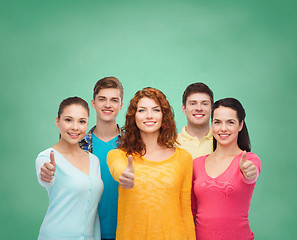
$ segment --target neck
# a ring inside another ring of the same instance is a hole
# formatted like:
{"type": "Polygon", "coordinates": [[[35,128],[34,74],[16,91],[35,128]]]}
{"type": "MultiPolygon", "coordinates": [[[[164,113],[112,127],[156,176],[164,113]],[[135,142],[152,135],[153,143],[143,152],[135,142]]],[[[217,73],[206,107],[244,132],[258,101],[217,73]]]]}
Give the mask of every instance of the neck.
{"type": "Polygon", "coordinates": [[[158,149],[161,149],[162,147],[158,145],[157,141],[158,137],[160,134],[159,132],[153,133],[146,133],[140,132],[141,138],[144,143],[146,147],[146,153],[149,153],[158,149]]]}
{"type": "Polygon", "coordinates": [[[81,151],[81,150],[78,144],[71,144],[67,142],[62,139],[60,139],[58,143],[52,147],[55,149],[59,152],[62,153],[76,153],[80,151],[81,151]]]}
{"type": "Polygon", "coordinates": [[[101,121],[97,119],[97,121],[96,126],[94,130],[94,134],[100,139],[104,141],[109,141],[114,138],[119,134],[119,130],[117,126],[116,121],[107,122],[103,121],[101,121]]]}
{"type": "Polygon", "coordinates": [[[187,133],[193,137],[197,137],[199,140],[200,142],[203,138],[203,137],[207,136],[209,132],[210,128],[208,123],[204,125],[193,125],[188,122],[187,125],[186,129],[187,133]]]}
{"type": "Polygon", "coordinates": [[[236,142],[235,144],[229,145],[228,146],[224,145],[217,144],[217,147],[214,153],[217,156],[222,156],[220,157],[229,156],[235,156],[241,153],[242,151],[238,146],[236,142]]]}

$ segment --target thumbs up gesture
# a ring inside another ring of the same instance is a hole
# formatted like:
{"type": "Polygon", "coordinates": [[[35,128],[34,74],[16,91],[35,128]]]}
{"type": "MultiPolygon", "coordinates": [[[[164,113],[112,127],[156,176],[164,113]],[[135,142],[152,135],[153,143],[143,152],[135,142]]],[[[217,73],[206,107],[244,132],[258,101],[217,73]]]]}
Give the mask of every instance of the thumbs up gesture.
{"type": "Polygon", "coordinates": [[[119,178],[119,182],[122,187],[122,188],[127,189],[133,188],[134,186],[134,179],[135,179],[133,163],[133,159],[131,155],[129,155],[128,158],[128,164],[126,168],[124,170],[119,178]]]}
{"type": "Polygon", "coordinates": [[[50,183],[54,176],[54,174],[56,170],[56,164],[55,160],[54,153],[55,152],[51,151],[50,156],[50,162],[45,162],[43,166],[41,168],[41,173],[40,171],[41,179],[42,181],[50,183]]]}
{"type": "Polygon", "coordinates": [[[253,162],[246,159],[246,151],[243,151],[240,161],[239,165],[242,172],[245,178],[249,180],[254,180],[257,176],[257,171],[256,167],[253,162]]]}

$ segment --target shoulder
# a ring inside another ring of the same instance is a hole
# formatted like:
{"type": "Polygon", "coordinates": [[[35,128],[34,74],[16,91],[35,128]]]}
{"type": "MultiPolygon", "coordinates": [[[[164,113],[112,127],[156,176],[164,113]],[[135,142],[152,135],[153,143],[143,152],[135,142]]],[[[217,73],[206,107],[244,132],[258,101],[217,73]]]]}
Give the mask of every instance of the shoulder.
{"type": "Polygon", "coordinates": [[[176,160],[183,165],[187,166],[191,166],[192,168],[193,163],[193,159],[191,154],[186,150],[181,148],[176,147],[176,160]]]}
{"type": "Polygon", "coordinates": [[[192,155],[186,150],[180,147],[176,147],[176,150],[178,154],[184,156],[186,158],[191,158],[192,160],[192,155]]]}
{"type": "Polygon", "coordinates": [[[252,152],[247,152],[247,157],[250,158],[260,159],[257,154],[256,154],[252,152]]]}
{"type": "Polygon", "coordinates": [[[90,155],[89,156],[89,157],[91,161],[99,161],[98,157],[92,153],[90,152],[85,152],[90,155]]]}
{"type": "Polygon", "coordinates": [[[51,148],[49,148],[39,153],[35,161],[36,168],[38,169],[42,167],[45,162],[50,162],[50,153],[53,149],[51,148]]]}
{"type": "Polygon", "coordinates": [[[37,158],[48,157],[49,159],[50,155],[50,152],[54,149],[51,148],[49,148],[43,151],[38,154],[37,158]]]}
{"type": "Polygon", "coordinates": [[[259,156],[254,153],[250,152],[247,152],[246,159],[253,162],[256,166],[260,168],[261,166],[261,161],[259,157],[259,156]]]}
{"type": "Polygon", "coordinates": [[[202,162],[204,162],[209,155],[210,154],[202,156],[201,156],[197,158],[196,157],[193,161],[193,165],[196,165],[202,162]]]}
{"type": "Polygon", "coordinates": [[[186,139],[189,138],[189,135],[186,130],[186,126],[184,126],[181,131],[182,132],[178,133],[177,138],[179,140],[184,140],[186,137],[186,139]]]}
{"type": "Polygon", "coordinates": [[[123,150],[117,149],[113,149],[109,151],[107,155],[107,158],[119,157],[126,156],[126,154],[123,150]]]}

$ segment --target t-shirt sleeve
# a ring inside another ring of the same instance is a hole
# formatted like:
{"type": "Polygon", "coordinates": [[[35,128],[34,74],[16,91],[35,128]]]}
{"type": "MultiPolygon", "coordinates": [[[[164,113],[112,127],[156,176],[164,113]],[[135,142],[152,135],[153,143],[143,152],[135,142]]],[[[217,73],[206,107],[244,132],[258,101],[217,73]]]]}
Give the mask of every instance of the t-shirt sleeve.
{"type": "Polygon", "coordinates": [[[124,152],[118,149],[116,149],[110,151],[107,156],[107,163],[111,174],[116,181],[119,181],[119,178],[124,170],[127,166],[128,162],[127,157],[124,152]]]}
{"type": "Polygon", "coordinates": [[[192,156],[186,151],[182,151],[183,156],[181,156],[181,158],[184,163],[184,176],[182,184],[181,195],[180,197],[181,201],[181,206],[184,222],[188,236],[187,240],[188,239],[196,239],[195,235],[195,231],[193,218],[191,210],[191,197],[192,181],[193,163],[192,156]]]}
{"type": "Polygon", "coordinates": [[[50,183],[45,182],[41,180],[41,174],[40,176],[41,171],[41,167],[43,166],[45,162],[50,162],[50,158],[48,153],[48,155],[45,153],[40,153],[36,159],[35,164],[37,177],[38,181],[41,186],[46,188],[48,190],[50,187],[54,185],[55,179],[55,175],[54,177],[50,183]]]}
{"type": "Polygon", "coordinates": [[[259,175],[261,171],[261,163],[260,159],[255,153],[247,152],[246,158],[248,161],[252,161],[256,167],[257,174],[255,179],[251,180],[246,179],[242,173],[241,171],[241,175],[243,182],[244,182],[248,184],[252,184],[256,182],[259,175]]]}

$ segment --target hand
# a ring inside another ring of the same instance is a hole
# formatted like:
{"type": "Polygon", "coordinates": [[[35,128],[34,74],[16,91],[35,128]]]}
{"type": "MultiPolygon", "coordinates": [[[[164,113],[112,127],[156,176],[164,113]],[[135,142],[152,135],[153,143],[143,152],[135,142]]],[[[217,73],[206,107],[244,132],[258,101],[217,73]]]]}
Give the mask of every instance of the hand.
{"type": "Polygon", "coordinates": [[[253,162],[246,159],[246,151],[243,151],[240,161],[239,165],[242,172],[245,178],[249,180],[254,180],[257,176],[257,171],[256,167],[253,162]]]}
{"type": "Polygon", "coordinates": [[[131,155],[129,155],[128,158],[128,164],[126,168],[124,170],[119,178],[119,182],[122,187],[122,188],[127,189],[133,188],[134,186],[134,179],[135,179],[133,163],[133,159],[131,155]]]}
{"type": "Polygon", "coordinates": [[[54,174],[56,170],[56,164],[55,160],[54,153],[55,152],[51,151],[50,156],[50,162],[45,162],[43,166],[41,168],[41,173],[40,171],[41,179],[42,181],[50,183],[54,176],[54,174]]]}

